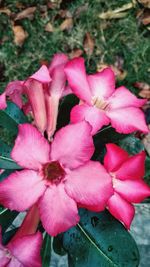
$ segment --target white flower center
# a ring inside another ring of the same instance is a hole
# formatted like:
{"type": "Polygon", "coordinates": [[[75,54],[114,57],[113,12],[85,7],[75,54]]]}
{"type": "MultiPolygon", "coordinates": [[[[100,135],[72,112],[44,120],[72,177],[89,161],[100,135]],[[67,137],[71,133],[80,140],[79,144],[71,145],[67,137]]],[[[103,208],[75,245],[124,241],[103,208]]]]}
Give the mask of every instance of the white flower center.
{"type": "Polygon", "coordinates": [[[94,107],[98,108],[102,110],[106,110],[107,106],[108,106],[108,102],[101,98],[97,96],[93,96],[91,101],[93,106],[96,106],[94,107]]]}

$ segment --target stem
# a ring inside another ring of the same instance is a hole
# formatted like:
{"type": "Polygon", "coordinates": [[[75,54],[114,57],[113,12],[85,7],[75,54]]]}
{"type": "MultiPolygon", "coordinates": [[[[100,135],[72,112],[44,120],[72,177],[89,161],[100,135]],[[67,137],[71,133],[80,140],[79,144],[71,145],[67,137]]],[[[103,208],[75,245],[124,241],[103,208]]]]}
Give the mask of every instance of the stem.
{"type": "Polygon", "coordinates": [[[98,251],[106,260],[110,262],[110,264],[114,266],[114,267],[118,267],[118,265],[113,262],[103,251],[99,248],[97,244],[95,244],[95,243],[91,238],[86,232],[83,227],[82,227],[80,223],[77,224],[78,227],[81,231],[86,237],[88,240],[98,251]]]}

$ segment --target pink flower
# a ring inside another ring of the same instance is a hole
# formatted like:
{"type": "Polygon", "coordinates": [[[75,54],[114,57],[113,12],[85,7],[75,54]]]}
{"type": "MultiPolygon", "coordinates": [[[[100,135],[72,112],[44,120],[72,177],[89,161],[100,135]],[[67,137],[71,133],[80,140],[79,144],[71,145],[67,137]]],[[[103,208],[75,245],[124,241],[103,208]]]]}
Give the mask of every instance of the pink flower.
{"type": "Polygon", "coordinates": [[[46,129],[47,125],[47,118],[45,100],[45,96],[44,87],[46,87],[50,84],[51,80],[51,78],[48,69],[44,64],[38,71],[31,76],[24,82],[25,90],[25,94],[27,95],[32,112],[33,112],[34,122],[37,127],[43,134],[46,129]]]}
{"type": "Polygon", "coordinates": [[[19,133],[11,154],[13,160],[25,169],[11,174],[4,180],[0,184],[0,203],[12,210],[24,211],[37,202],[42,223],[45,229],[50,235],[54,236],[61,232],[65,231],[78,223],[79,219],[77,207],[77,204],[93,209],[99,211],[104,209],[108,200],[113,193],[111,178],[107,173],[103,166],[98,162],[89,161],[94,151],[94,147],[91,132],[91,126],[86,122],[82,122],[75,124],[66,126],[57,132],[51,145],[47,141],[36,128],[29,124],[23,124],[19,126],[19,133]],[[102,174],[105,175],[105,180],[103,180],[102,174]]]}
{"type": "Polygon", "coordinates": [[[15,81],[13,81],[9,83],[8,84],[3,94],[0,95],[0,110],[3,109],[7,108],[6,97],[8,97],[8,99],[15,103],[19,108],[22,108],[23,106],[22,95],[24,91],[25,87],[24,88],[23,83],[25,82],[17,80],[15,81]]]}
{"type": "Polygon", "coordinates": [[[64,65],[68,62],[68,58],[65,54],[59,53],[61,54],[55,54],[53,58],[49,67],[43,66],[36,73],[31,76],[25,81],[26,91],[25,91],[27,95],[32,108],[33,113],[35,121],[35,124],[43,134],[46,129],[48,138],[50,140],[54,133],[56,129],[57,120],[59,103],[61,97],[71,92],[66,87],[66,76],[64,72],[64,65]]]}
{"type": "Polygon", "coordinates": [[[37,223],[34,222],[37,218],[37,212],[34,206],[27,214],[19,230],[11,240],[6,246],[3,246],[2,242],[1,233],[1,226],[0,229],[0,267],[42,267],[41,257],[40,255],[40,251],[42,244],[42,234],[39,232],[35,233],[37,227],[37,223]]]}
{"type": "Polygon", "coordinates": [[[70,88],[66,84],[66,76],[64,72],[64,66],[68,61],[68,57],[62,53],[58,53],[60,54],[55,54],[53,58],[49,67],[42,65],[40,69],[24,81],[14,81],[9,83],[6,88],[4,92],[0,97],[0,109],[4,109],[7,107],[6,98],[7,97],[22,109],[23,109],[24,113],[32,112],[34,120],[34,123],[39,130],[43,133],[47,130],[48,139],[50,140],[54,133],[56,129],[57,120],[59,103],[60,99],[65,95],[71,93],[70,88]],[[28,101],[25,105],[22,100],[22,95],[27,95],[28,101]]]}
{"type": "Polygon", "coordinates": [[[139,203],[145,199],[146,197],[150,196],[150,187],[147,186],[143,179],[144,173],[145,153],[144,151],[138,154],[133,156],[129,156],[127,152],[121,148],[114,144],[106,144],[107,152],[104,159],[104,165],[112,179],[113,189],[114,189],[114,193],[110,198],[107,203],[107,207],[109,211],[114,217],[123,222],[127,229],[129,229],[134,215],[134,207],[131,203],[139,203]]]}
{"type": "Polygon", "coordinates": [[[92,134],[95,134],[102,126],[110,124],[115,128],[117,132],[126,134],[138,130],[145,132],[148,132],[144,117],[144,113],[139,109],[142,107],[146,100],[136,98],[129,90],[122,86],[115,90],[115,77],[113,72],[109,67],[100,72],[91,75],[87,75],[86,72],[83,58],[75,58],[68,62],[65,68],[65,72],[70,86],[75,95],[77,95],[82,102],[82,104],[76,106],[72,109],[71,114],[71,122],[74,123],[81,121],[85,119],[87,121],[91,124],[93,129],[92,134]]]}

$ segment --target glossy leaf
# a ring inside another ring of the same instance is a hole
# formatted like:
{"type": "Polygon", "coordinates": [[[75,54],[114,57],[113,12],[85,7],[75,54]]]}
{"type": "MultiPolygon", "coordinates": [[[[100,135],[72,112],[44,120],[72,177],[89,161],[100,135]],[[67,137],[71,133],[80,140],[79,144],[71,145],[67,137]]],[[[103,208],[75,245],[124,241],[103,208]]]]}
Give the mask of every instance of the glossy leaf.
{"type": "Polygon", "coordinates": [[[57,235],[55,238],[54,236],[53,243],[53,248],[55,253],[59,255],[63,256],[67,253],[66,252],[63,247],[62,245],[63,245],[62,241],[63,243],[63,234],[61,234],[57,235]]]}
{"type": "Polygon", "coordinates": [[[7,145],[7,144],[0,140],[0,169],[21,169],[21,167],[15,163],[16,162],[12,160],[10,156],[11,149],[12,148],[7,145]]]}
{"type": "Polygon", "coordinates": [[[15,211],[11,211],[7,209],[4,209],[0,211],[0,224],[2,227],[2,232],[4,233],[5,231],[12,223],[17,216],[18,214],[19,213],[15,211]]]}
{"type": "Polygon", "coordinates": [[[66,126],[69,123],[70,119],[70,114],[71,110],[75,104],[76,105],[78,103],[78,99],[75,95],[71,94],[70,94],[66,96],[62,99],[62,100],[60,104],[58,115],[57,126],[57,130],[58,130],[62,127],[66,126]]]}
{"type": "Polygon", "coordinates": [[[137,138],[131,135],[132,136],[128,136],[126,137],[121,140],[119,140],[118,145],[120,146],[130,154],[136,154],[142,151],[143,149],[144,151],[144,147],[140,140],[140,139],[137,138]]]}
{"type": "Polygon", "coordinates": [[[8,102],[7,104],[7,108],[3,110],[0,110],[0,125],[8,130],[13,134],[17,134],[18,130],[18,124],[28,122],[27,118],[19,108],[18,106],[11,102],[8,102]]]}
{"type": "Polygon", "coordinates": [[[13,229],[8,231],[4,233],[2,237],[2,241],[3,245],[6,245],[16,233],[18,229],[19,228],[15,228],[13,229]]]}
{"type": "Polygon", "coordinates": [[[48,267],[50,266],[51,252],[51,238],[46,232],[44,239],[42,249],[41,256],[42,254],[42,267],[48,267]]]}
{"type": "Polygon", "coordinates": [[[87,210],[80,210],[81,221],[79,225],[71,229],[65,233],[63,239],[63,243],[64,249],[68,252],[69,262],[69,267],[120,267],[137,267],[139,263],[139,255],[137,247],[135,242],[131,236],[126,230],[123,225],[111,216],[107,211],[99,213],[88,212],[87,210]]]}
{"type": "Polygon", "coordinates": [[[94,142],[95,150],[94,154],[92,158],[94,160],[98,160],[102,161],[106,150],[105,147],[106,144],[109,143],[117,143],[117,141],[122,139],[126,136],[123,134],[118,133],[110,126],[109,126],[102,128],[93,138],[94,142]]]}

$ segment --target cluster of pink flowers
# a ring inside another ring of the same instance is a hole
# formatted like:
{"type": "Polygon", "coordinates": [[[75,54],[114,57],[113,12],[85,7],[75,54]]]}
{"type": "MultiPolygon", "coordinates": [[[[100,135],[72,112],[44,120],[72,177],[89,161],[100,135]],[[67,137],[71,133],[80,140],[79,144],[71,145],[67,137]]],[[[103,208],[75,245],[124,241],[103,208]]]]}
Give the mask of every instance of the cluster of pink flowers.
{"type": "MultiPolygon", "coordinates": [[[[98,161],[92,161],[91,158],[94,152],[93,135],[105,125],[111,124],[119,133],[131,133],[137,129],[145,133],[149,132],[141,108],[146,101],[139,99],[123,86],[115,90],[115,79],[113,71],[109,68],[95,74],[87,75],[82,57],[69,60],[65,54],[56,54],[49,67],[44,65],[35,73],[24,81],[14,81],[8,84],[5,91],[0,97],[0,108],[3,109],[7,107],[6,98],[8,98],[18,105],[26,113],[30,112],[33,117],[35,126],[28,124],[19,124],[19,132],[10,156],[23,168],[11,174],[0,183],[0,203],[11,210],[24,211],[36,206],[41,222],[47,233],[53,236],[65,231],[79,223],[78,206],[92,211],[99,212],[107,208],[112,215],[120,221],[129,229],[134,215],[134,207],[132,203],[138,203],[150,195],[150,189],[143,180],[144,173],[145,151],[131,157],[126,151],[114,144],[106,144],[107,151],[105,156],[103,165],[98,161]],[[73,92],[81,101],[71,110],[70,124],[55,133],[57,121],[59,102],[62,97],[73,92]],[[24,104],[21,97],[25,94],[28,101],[24,104]],[[45,131],[47,132],[48,140],[43,136],[45,131]]],[[[37,267],[41,266],[40,260],[34,259],[33,255],[37,247],[39,248],[42,241],[39,233],[33,233],[19,241],[18,237],[10,242],[6,249],[0,244],[0,257],[4,262],[0,266],[15,266],[10,264],[10,260],[20,261],[23,266],[28,266],[28,258],[20,253],[21,247],[28,243],[37,242],[35,249],[31,255],[34,262],[30,262],[29,266],[37,267]]]]}

